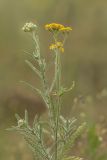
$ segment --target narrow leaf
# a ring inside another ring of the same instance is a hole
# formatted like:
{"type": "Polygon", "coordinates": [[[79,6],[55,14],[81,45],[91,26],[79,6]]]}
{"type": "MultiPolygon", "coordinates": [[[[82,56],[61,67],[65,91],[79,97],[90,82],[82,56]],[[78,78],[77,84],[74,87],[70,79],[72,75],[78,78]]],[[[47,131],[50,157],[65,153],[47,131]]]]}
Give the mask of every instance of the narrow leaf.
{"type": "Polygon", "coordinates": [[[25,61],[32,70],[41,78],[41,74],[39,70],[35,67],[33,65],[30,61],[26,60],[25,61]]]}
{"type": "Polygon", "coordinates": [[[28,113],[26,109],[25,111],[25,121],[28,126],[28,113]]]}
{"type": "Polygon", "coordinates": [[[18,121],[22,118],[17,114],[15,114],[15,117],[17,120],[18,121]]]}

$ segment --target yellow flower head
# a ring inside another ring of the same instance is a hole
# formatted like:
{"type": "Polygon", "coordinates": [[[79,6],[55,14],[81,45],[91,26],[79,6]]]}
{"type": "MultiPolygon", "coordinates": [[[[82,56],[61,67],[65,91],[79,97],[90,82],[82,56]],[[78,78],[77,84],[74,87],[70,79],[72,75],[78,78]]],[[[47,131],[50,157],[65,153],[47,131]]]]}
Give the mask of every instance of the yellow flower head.
{"type": "Polygon", "coordinates": [[[65,28],[64,27],[62,24],[53,23],[45,25],[45,29],[51,32],[54,31],[60,31],[61,28],[65,28]]]}
{"type": "Polygon", "coordinates": [[[58,49],[62,52],[64,52],[63,43],[61,42],[56,42],[55,44],[51,44],[49,48],[50,48],[50,50],[58,49]]]}
{"type": "Polygon", "coordinates": [[[59,30],[62,31],[64,33],[68,33],[73,30],[72,29],[71,27],[64,27],[59,30]]]}

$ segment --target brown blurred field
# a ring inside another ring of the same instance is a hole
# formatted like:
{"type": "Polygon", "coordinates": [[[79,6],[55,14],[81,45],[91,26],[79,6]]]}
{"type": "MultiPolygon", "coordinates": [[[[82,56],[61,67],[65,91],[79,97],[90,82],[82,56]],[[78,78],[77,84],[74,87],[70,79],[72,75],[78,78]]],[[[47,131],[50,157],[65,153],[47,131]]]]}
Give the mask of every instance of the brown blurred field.
{"type": "MultiPolygon", "coordinates": [[[[57,22],[67,25],[72,26],[73,30],[68,39],[65,46],[65,52],[62,56],[63,78],[64,85],[70,86],[73,80],[75,81],[76,85],[72,93],[67,95],[63,99],[62,113],[66,116],[70,116],[69,113],[73,116],[79,116],[83,111],[86,115],[86,119],[90,124],[94,122],[98,123],[100,118],[107,116],[107,0],[98,1],[98,0],[50,0],[30,0],[24,0],[20,1],[14,0],[0,0],[0,21],[1,19],[0,28],[0,160],[31,160],[31,155],[22,138],[16,134],[5,131],[8,127],[15,124],[15,120],[14,115],[17,111],[23,117],[25,108],[29,111],[31,122],[35,114],[43,114],[45,111],[45,116],[47,116],[46,108],[40,98],[28,88],[19,83],[20,80],[25,80],[37,86],[39,85],[39,80],[24,62],[25,59],[29,59],[29,56],[24,51],[32,52],[33,48],[31,37],[23,32],[21,29],[25,22],[31,21],[40,25],[40,38],[42,51],[48,62],[50,62],[50,55],[48,47],[51,42],[50,34],[45,31],[44,26],[46,23],[57,22]]],[[[49,73],[49,77],[52,77],[51,70],[50,68],[49,73]]],[[[106,143],[104,149],[106,148],[106,143]]],[[[105,136],[104,139],[107,139],[105,136]]]]}

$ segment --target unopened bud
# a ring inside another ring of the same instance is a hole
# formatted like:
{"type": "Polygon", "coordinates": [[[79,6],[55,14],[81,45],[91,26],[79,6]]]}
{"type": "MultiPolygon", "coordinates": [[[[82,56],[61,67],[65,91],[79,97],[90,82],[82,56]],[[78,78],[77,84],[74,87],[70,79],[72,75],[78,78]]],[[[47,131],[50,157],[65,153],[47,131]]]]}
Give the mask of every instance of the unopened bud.
{"type": "Polygon", "coordinates": [[[22,119],[21,118],[18,122],[18,127],[20,127],[24,125],[24,120],[22,119]]]}
{"type": "Polygon", "coordinates": [[[31,32],[36,30],[37,29],[37,25],[36,25],[31,22],[28,22],[30,23],[26,23],[23,27],[22,30],[25,32],[31,32]]]}

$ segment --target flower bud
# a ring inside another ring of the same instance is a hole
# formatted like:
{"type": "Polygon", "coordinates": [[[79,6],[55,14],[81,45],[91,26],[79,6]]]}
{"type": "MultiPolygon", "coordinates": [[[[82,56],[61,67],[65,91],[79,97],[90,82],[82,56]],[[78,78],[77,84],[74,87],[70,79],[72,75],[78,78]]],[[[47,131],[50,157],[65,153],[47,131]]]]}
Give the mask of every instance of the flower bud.
{"type": "Polygon", "coordinates": [[[26,23],[23,27],[22,30],[25,32],[32,32],[36,30],[37,29],[37,25],[36,25],[31,22],[28,22],[30,23],[26,23]]]}
{"type": "Polygon", "coordinates": [[[18,127],[20,127],[24,125],[25,123],[23,119],[20,119],[18,122],[18,127]]]}

